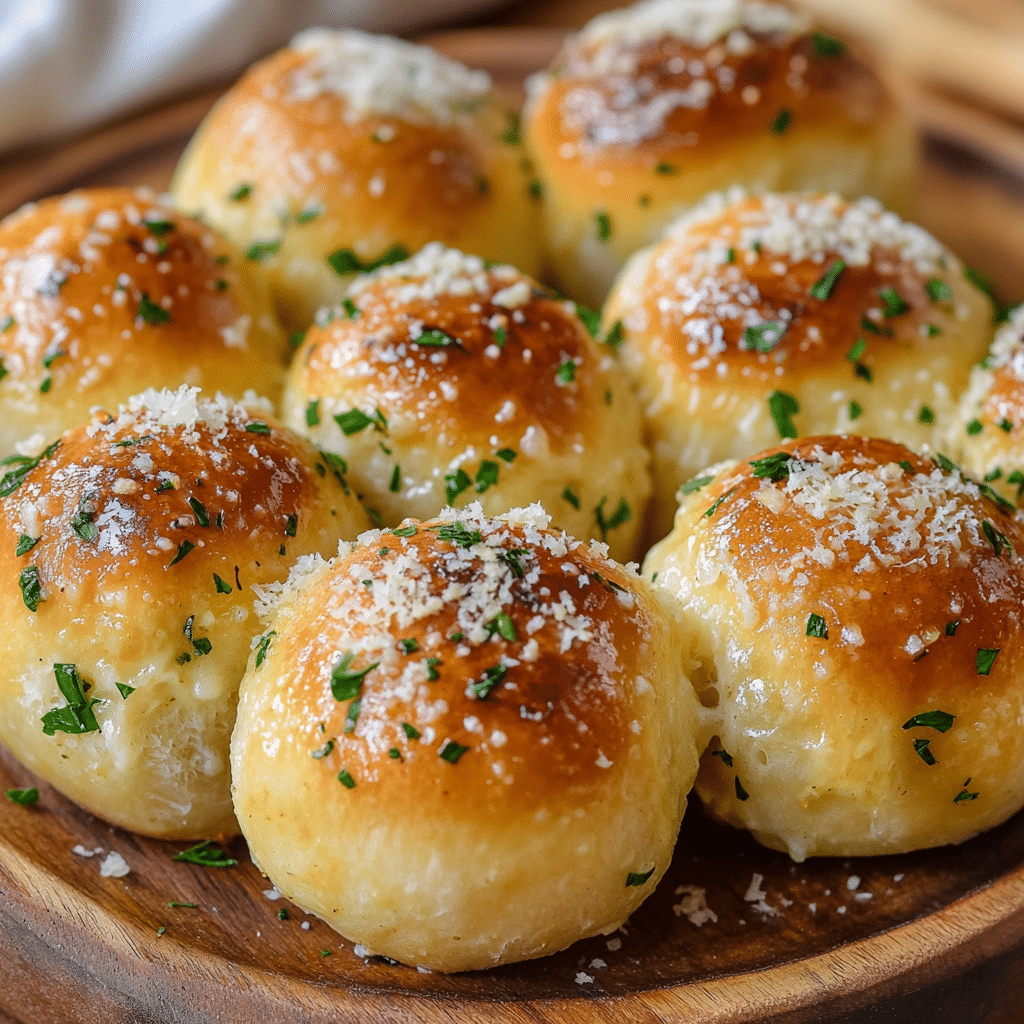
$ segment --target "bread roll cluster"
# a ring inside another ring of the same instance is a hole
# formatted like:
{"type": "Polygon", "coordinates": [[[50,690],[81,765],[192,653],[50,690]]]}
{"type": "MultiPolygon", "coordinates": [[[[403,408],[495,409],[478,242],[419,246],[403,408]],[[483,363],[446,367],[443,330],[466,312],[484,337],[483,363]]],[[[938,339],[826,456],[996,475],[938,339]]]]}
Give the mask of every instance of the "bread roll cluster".
{"type": "Polygon", "coordinates": [[[990,301],[953,253],[898,214],[913,186],[914,137],[881,81],[853,50],[777,2],[649,0],[593,21],[534,84],[523,133],[484,75],[419,45],[355,32],[308,31],[245,74],[215,107],[182,158],[169,199],[133,190],[77,193],[29,207],[0,224],[0,456],[0,600],[11,623],[0,652],[0,739],[32,770],[105,820],[157,837],[214,838],[242,829],[254,860],[284,894],[372,952],[435,971],[477,969],[542,955],[619,926],[662,878],[694,780],[706,813],[798,858],[897,852],[964,840],[1020,809],[1024,520],[1013,504],[1023,487],[1020,312],[994,343],[990,301]]]}
{"type": "Polygon", "coordinates": [[[525,133],[543,190],[545,227],[552,271],[563,287],[582,301],[598,304],[607,292],[618,270],[632,253],[656,240],[666,225],[710,193],[737,184],[761,191],[834,191],[853,199],[868,193],[899,210],[909,207],[916,162],[916,141],[908,120],[875,72],[842,41],[813,30],[805,18],[785,4],[758,0],[646,0],[631,7],[601,15],[568,40],[548,73],[534,77],[525,115],[525,133]]]}

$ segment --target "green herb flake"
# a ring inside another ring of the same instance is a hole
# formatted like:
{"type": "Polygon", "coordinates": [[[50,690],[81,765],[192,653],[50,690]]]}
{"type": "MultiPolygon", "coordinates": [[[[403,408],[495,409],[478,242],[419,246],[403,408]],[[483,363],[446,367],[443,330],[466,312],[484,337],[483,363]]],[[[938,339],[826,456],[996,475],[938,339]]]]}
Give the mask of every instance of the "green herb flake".
{"type": "Polygon", "coordinates": [[[579,304],[575,304],[576,315],[581,321],[591,337],[596,338],[599,332],[601,315],[597,312],[579,304]]]}
{"type": "Polygon", "coordinates": [[[996,323],[1001,322],[1007,318],[1009,307],[1003,305],[997,297],[992,283],[988,276],[976,268],[965,266],[963,272],[965,279],[989,298],[993,308],[993,316],[996,323]]]}
{"type": "Polygon", "coordinates": [[[269,435],[271,431],[269,426],[267,423],[260,421],[253,421],[245,424],[245,432],[254,433],[264,435],[269,435]]]}
{"type": "Polygon", "coordinates": [[[35,612],[43,599],[41,595],[42,590],[38,567],[33,565],[22,570],[19,576],[19,581],[24,603],[30,611],[35,612]]]}
{"type": "Polygon", "coordinates": [[[734,763],[732,756],[723,748],[711,751],[711,756],[720,758],[725,766],[731,768],[733,767],[734,763]]]}
{"type": "Polygon", "coordinates": [[[606,241],[611,237],[612,231],[612,224],[609,215],[603,211],[598,211],[594,216],[597,236],[599,240],[606,241]]]}
{"type": "Polygon", "coordinates": [[[997,422],[998,428],[1007,433],[1010,433],[1013,429],[1013,423],[1005,418],[1003,418],[997,422]]]}
{"type": "Polygon", "coordinates": [[[938,763],[930,750],[931,739],[926,739],[918,738],[913,741],[913,745],[915,752],[927,765],[932,766],[938,763]]]}
{"type": "Polygon", "coordinates": [[[805,631],[806,636],[823,639],[828,639],[829,635],[827,625],[825,619],[820,615],[816,613],[811,613],[807,621],[805,631]]]}
{"type": "Polygon", "coordinates": [[[1002,471],[1000,467],[996,466],[983,476],[983,480],[990,483],[999,479],[1002,475],[1002,471]]]}
{"type": "Polygon", "coordinates": [[[737,798],[742,801],[749,799],[749,795],[742,785],[737,774],[735,778],[735,793],[737,798]]]}
{"type": "Polygon", "coordinates": [[[469,751],[470,747],[458,743],[447,738],[438,752],[440,758],[451,764],[456,764],[463,754],[469,751]]]}
{"type": "Polygon", "coordinates": [[[577,512],[581,506],[581,501],[579,496],[572,490],[570,486],[566,486],[561,495],[562,499],[571,505],[577,512]]]}
{"type": "Polygon", "coordinates": [[[443,348],[454,346],[458,346],[458,341],[450,335],[438,329],[431,328],[423,331],[420,336],[412,340],[413,344],[424,347],[443,348]]]}
{"type": "Polygon", "coordinates": [[[348,707],[343,733],[348,734],[353,732],[357,722],[361,707],[361,698],[355,698],[348,707]]]}
{"type": "Polygon", "coordinates": [[[882,303],[882,312],[883,318],[888,319],[904,314],[910,310],[910,306],[895,290],[892,286],[887,286],[882,289],[878,293],[882,303]]]}
{"type": "Polygon", "coordinates": [[[463,523],[456,521],[431,528],[437,530],[437,535],[439,539],[450,541],[461,547],[468,548],[481,542],[481,535],[479,530],[468,530],[463,523]]]}
{"type": "Polygon", "coordinates": [[[515,146],[520,145],[522,141],[521,132],[521,120],[519,114],[513,111],[508,111],[506,117],[506,126],[501,136],[501,141],[506,144],[515,146]]]}
{"type": "Polygon", "coordinates": [[[259,641],[256,647],[255,667],[258,668],[262,665],[266,658],[269,647],[272,639],[276,634],[276,630],[272,630],[260,637],[259,641]]]}
{"type": "Polygon", "coordinates": [[[918,415],[918,422],[923,424],[930,425],[935,423],[935,415],[933,409],[926,405],[922,405],[919,410],[918,415]]]}
{"type": "Polygon", "coordinates": [[[147,324],[152,326],[170,323],[172,318],[168,312],[161,306],[151,301],[147,292],[142,292],[136,315],[147,324]]]}
{"type": "Polygon", "coordinates": [[[278,911],[277,916],[279,920],[289,920],[290,916],[288,911],[286,907],[281,907],[278,911]]]}
{"type": "Polygon", "coordinates": [[[232,586],[228,583],[217,574],[213,572],[213,577],[215,585],[215,589],[216,593],[224,594],[228,594],[232,593],[232,586]]]}
{"type": "Polygon", "coordinates": [[[983,431],[983,427],[981,421],[976,418],[967,423],[966,432],[969,436],[975,436],[983,431]]]}
{"type": "Polygon", "coordinates": [[[683,484],[680,489],[680,493],[684,495],[693,494],[709,484],[716,478],[711,475],[704,476],[692,479],[683,484]]]}
{"type": "Polygon", "coordinates": [[[455,471],[445,475],[446,495],[446,504],[451,505],[459,495],[472,485],[472,480],[461,467],[455,471]]]}
{"type": "Polygon", "coordinates": [[[846,358],[852,362],[857,362],[863,354],[866,348],[866,341],[862,338],[858,338],[852,347],[847,353],[846,358]]]}
{"type": "Polygon", "coordinates": [[[284,532],[286,536],[293,537],[297,536],[298,515],[293,513],[287,515],[284,532]]]}
{"type": "Polygon", "coordinates": [[[931,302],[936,303],[949,303],[953,301],[953,294],[949,285],[943,280],[936,278],[931,278],[925,284],[925,290],[931,302]]]}
{"type": "Polygon", "coordinates": [[[508,566],[516,578],[523,578],[524,572],[519,558],[530,553],[527,548],[513,548],[502,550],[498,556],[499,560],[508,566]]]}
{"type": "Polygon", "coordinates": [[[419,650],[418,641],[414,638],[406,638],[399,641],[399,645],[405,654],[410,654],[419,650]]]}
{"type": "Polygon", "coordinates": [[[39,537],[34,538],[24,534],[19,536],[16,551],[16,556],[21,556],[27,553],[34,548],[41,538],[39,537]]]}
{"type": "Polygon", "coordinates": [[[665,162],[661,162],[656,165],[654,170],[656,174],[666,176],[678,173],[679,169],[676,165],[665,162]]]}
{"type": "Polygon", "coordinates": [[[517,638],[517,632],[514,623],[506,613],[502,612],[496,615],[490,622],[485,625],[489,636],[492,636],[495,632],[505,640],[509,642],[514,642],[517,638]]]}
{"type": "Polygon", "coordinates": [[[278,239],[274,240],[267,240],[254,242],[245,251],[245,259],[252,262],[262,262],[279,252],[281,245],[281,240],[278,239]]]}
{"type": "Polygon", "coordinates": [[[812,32],[812,43],[814,54],[818,57],[829,59],[841,58],[846,52],[846,44],[838,39],[820,32],[812,32]]]}
{"type": "Polygon", "coordinates": [[[343,768],[339,773],[337,777],[339,782],[348,789],[352,789],[355,788],[356,784],[354,779],[347,769],[343,768]]]}
{"type": "Polygon", "coordinates": [[[169,568],[181,561],[194,549],[196,545],[187,539],[181,542],[178,547],[177,552],[172,560],[165,568],[169,568]]]}
{"type": "Polygon", "coordinates": [[[968,779],[963,789],[954,797],[953,802],[955,804],[972,801],[978,798],[979,794],[978,792],[970,792],[965,788],[970,781],[970,779],[968,779]]]}
{"type": "Polygon", "coordinates": [[[391,530],[392,535],[399,537],[406,538],[416,535],[418,531],[416,525],[410,525],[404,527],[396,528],[391,530]]]}
{"type": "Polygon", "coordinates": [[[628,872],[625,885],[627,887],[638,887],[643,885],[653,876],[655,869],[653,868],[645,872],[628,872]]]}
{"type": "Polygon", "coordinates": [[[940,328],[933,324],[924,325],[927,338],[933,338],[938,336],[942,333],[940,328]]]}
{"type": "Polygon", "coordinates": [[[785,439],[798,437],[798,432],[791,418],[800,411],[800,405],[796,398],[787,393],[776,390],[769,395],[767,400],[770,414],[780,438],[785,439]]]}
{"type": "Polygon", "coordinates": [[[624,340],[624,327],[621,319],[617,319],[608,330],[604,338],[604,344],[614,349],[620,348],[624,340]]]}
{"type": "Polygon", "coordinates": [[[846,262],[840,259],[835,261],[826,273],[811,286],[809,293],[812,297],[822,301],[829,300],[840,276],[846,268],[846,262]]]}
{"type": "Polygon", "coordinates": [[[510,448],[504,448],[495,452],[495,456],[510,465],[516,458],[518,453],[514,450],[510,448]]]}
{"type": "Polygon", "coordinates": [[[957,619],[946,623],[945,628],[945,635],[951,637],[955,635],[957,628],[961,625],[961,620],[957,619]]]}
{"type": "Polygon", "coordinates": [[[56,663],[53,668],[58,687],[67,701],[67,705],[53,709],[42,716],[44,734],[52,736],[58,731],[73,734],[80,734],[99,731],[100,727],[93,711],[93,706],[102,702],[97,699],[91,699],[86,696],[86,688],[74,664],[56,663]]]}
{"type": "Polygon", "coordinates": [[[123,700],[127,700],[130,695],[135,692],[136,688],[129,685],[118,682],[114,683],[123,700]]]}
{"type": "Polygon", "coordinates": [[[0,497],[5,497],[12,493],[23,483],[28,474],[44,460],[50,458],[58,448],[60,442],[56,441],[46,449],[38,456],[34,457],[19,455],[10,455],[0,461],[0,465],[15,465],[14,469],[7,471],[0,480],[0,497]]]}
{"type": "Polygon", "coordinates": [[[906,730],[917,727],[925,727],[932,728],[942,733],[947,733],[952,726],[956,716],[942,710],[933,710],[915,715],[903,724],[902,728],[906,730]]]}
{"type": "Polygon", "coordinates": [[[745,328],[742,338],[742,347],[748,350],[753,350],[763,353],[771,352],[782,338],[786,331],[788,325],[783,321],[771,321],[745,328]]]}
{"type": "Polygon", "coordinates": [[[561,363],[555,375],[558,385],[566,385],[574,382],[576,366],[573,360],[569,359],[561,363]]]}
{"type": "Polygon", "coordinates": [[[912,464],[907,460],[902,460],[897,464],[905,471],[903,472],[911,473],[915,472],[912,464]]]}
{"type": "Polygon", "coordinates": [[[205,527],[209,527],[210,523],[210,518],[204,504],[194,497],[188,497],[187,502],[192,510],[198,525],[205,527]]]}
{"type": "Polygon", "coordinates": [[[978,676],[988,676],[1001,649],[988,649],[978,648],[976,656],[976,668],[978,676]]]}
{"type": "Polygon", "coordinates": [[[47,376],[42,382],[39,387],[40,393],[48,393],[52,386],[53,380],[51,376],[47,376]]]}
{"type": "Polygon", "coordinates": [[[0,333],[7,333],[15,324],[14,317],[8,314],[0,324],[0,333]]]}
{"type": "Polygon", "coordinates": [[[19,789],[13,788],[5,790],[5,795],[7,799],[16,804],[27,807],[37,804],[39,797],[39,792],[37,788],[27,788],[19,789]]]}
{"type": "Polygon", "coordinates": [[[849,404],[848,411],[850,420],[853,421],[857,420],[863,413],[863,408],[856,400],[851,400],[849,404]]]}
{"type": "Polygon", "coordinates": [[[440,658],[436,657],[428,657],[424,663],[427,671],[428,681],[436,681],[441,677],[436,668],[436,666],[442,663],[440,658]]]}
{"type": "Polygon", "coordinates": [[[415,740],[419,739],[421,735],[420,731],[408,722],[402,722],[401,725],[406,737],[411,740],[415,740]]]}
{"type": "Polygon", "coordinates": [[[737,490],[737,487],[733,487],[716,499],[714,503],[703,513],[703,517],[708,518],[713,517],[725,500],[737,490]]]}
{"type": "Polygon", "coordinates": [[[229,193],[229,199],[234,202],[244,201],[250,197],[252,193],[252,185],[248,183],[240,183],[236,188],[229,193]]]}
{"type": "Polygon", "coordinates": [[[601,535],[602,541],[606,541],[608,533],[632,519],[632,511],[626,499],[620,496],[618,504],[612,514],[606,520],[603,507],[608,498],[604,496],[595,507],[593,511],[595,523],[601,535]]]}
{"type": "Polygon", "coordinates": [[[400,760],[401,758],[401,751],[396,747],[391,747],[388,752],[388,756],[393,759],[400,760]]]}
{"type": "Polygon", "coordinates": [[[1012,557],[1014,552],[1012,545],[1004,533],[995,529],[989,520],[983,520],[982,525],[982,532],[991,545],[996,556],[999,557],[1005,551],[1009,551],[1012,557]]]}
{"type": "Polygon", "coordinates": [[[779,112],[772,124],[772,131],[778,135],[783,135],[791,125],[792,119],[792,112],[788,109],[783,107],[779,112]]]}
{"type": "Polygon", "coordinates": [[[45,356],[42,360],[43,367],[49,369],[57,359],[68,354],[63,349],[58,348],[45,356]]]}
{"type": "Polygon", "coordinates": [[[203,840],[197,844],[173,856],[171,860],[175,861],[195,864],[207,867],[226,868],[238,865],[237,859],[229,856],[223,850],[216,846],[209,840],[203,840]]]}
{"type": "Polygon", "coordinates": [[[345,413],[333,416],[336,422],[346,437],[360,432],[375,422],[374,418],[357,409],[352,409],[345,413]]]}
{"type": "Polygon", "coordinates": [[[332,253],[327,257],[327,261],[336,274],[343,276],[360,272],[368,273],[383,266],[395,264],[408,259],[409,253],[405,246],[401,244],[394,244],[384,251],[380,256],[375,259],[363,261],[350,249],[340,249],[332,253]]]}
{"type": "Polygon", "coordinates": [[[357,698],[361,690],[365,677],[369,672],[378,667],[379,662],[375,662],[360,670],[350,668],[355,657],[354,652],[347,652],[332,669],[331,688],[334,698],[340,702],[357,698]]]}
{"type": "Polygon", "coordinates": [[[334,739],[328,739],[323,746],[309,752],[312,759],[319,760],[326,758],[333,750],[335,745],[334,739]]]}
{"type": "Polygon", "coordinates": [[[769,456],[749,462],[755,478],[766,478],[773,482],[778,482],[790,476],[790,463],[795,457],[787,452],[778,452],[769,456]]]}

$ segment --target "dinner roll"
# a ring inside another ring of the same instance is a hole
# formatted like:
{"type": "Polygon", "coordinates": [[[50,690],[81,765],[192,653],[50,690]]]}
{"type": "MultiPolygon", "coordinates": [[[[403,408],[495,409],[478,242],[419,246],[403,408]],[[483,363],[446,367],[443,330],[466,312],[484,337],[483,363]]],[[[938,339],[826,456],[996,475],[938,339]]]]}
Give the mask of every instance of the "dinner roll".
{"type": "Polygon", "coordinates": [[[284,579],[299,555],[334,551],[341,537],[355,537],[366,521],[335,469],[308,442],[272,422],[260,406],[240,406],[184,388],[133,397],[117,418],[70,430],[35,458],[9,462],[0,484],[0,614],[8,624],[0,641],[0,740],[31,770],[95,815],[124,828],[167,839],[227,836],[237,831],[230,802],[228,750],[238,687],[258,624],[253,609],[259,587],[284,579]]]}
{"type": "Polygon", "coordinates": [[[524,120],[526,140],[543,189],[544,223],[552,267],[564,290],[578,300],[598,304],[628,256],[657,239],[666,225],[710,192],[736,184],[756,190],[834,191],[851,198],[871,194],[899,211],[910,208],[916,167],[916,138],[910,123],[878,77],[844,42],[811,30],[805,19],[783,4],[748,0],[650,0],[599,16],[567,42],[549,73],[535,77],[524,120]]]}
{"type": "Polygon", "coordinates": [[[146,189],[109,188],[76,192],[25,206],[0,223],[0,455],[7,455],[18,442],[34,436],[39,446],[65,430],[87,423],[92,406],[111,409],[149,387],[174,389],[185,383],[240,398],[248,387],[275,400],[280,391],[287,346],[266,292],[234,249],[209,228],[184,216],[146,189]]]}
{"type": "Polygon", "coordinates": [[[963,396],[947,442],[968,471],[987,482],[1006,497],[1020,504],[1024,490],[1024,305],[1011,312],[1008,322],[997,331],[990,355],[972,370],[969,387],[963,396]]]}
{"type": "Polygon", "coordinates": [[[446,506],[478,500],[489,515],[540,500],[559,527],[577,536],[606,540],[615,558],[633,556],[650,486],[637,402],[619,367],[613,348],[595,343],[571,302],[556,300],[511,266],[488,266],[480,259],[433,243],[410,260],[355,280],[343,305],[319,318],[291,366],[282,405],[284,422],[347,459],[353,485],[388,526],[408,516],[427,518],[446,506]]]}
{"type": "Polygon", "coordinates": [[[624,362],[638,382],[654,464],[653,536],[662,537],[671,527],[676,489],[704,467],[727,458],[743,458],[786,437],[849,431],[892,438],[914,446],[939,443],[953,416],[957,397],[967,385],[971,365],[985,355],[993,333],[990,301],[967,279],[961,262],[929,234],[865,198],[849,204],[835,196],[768,195],[754,198],[737,191],[711,197],[698,211],[676,223],[662,243],[636,256],[620,279],[604,311],[605,331],[623,339],[624,362]]]}
{"type": "Polygon", "coordinates": [[[329,564],[313,558],[299,564],[245,672],[231,751],[235,809],[254,860],[286,896],[368,950],[403,962],[445,972],[484,968],[554,952],[585,936],[612,931],[652,892],[668,864],[697,764],[697,701],[678,664],[669,617],[635,573],[605,558],[600,549],[553,530],[539,505],[489,520],[476,505],[422,524],[411,520],[397,530],[368,532],[329,564]]]}
{"type": "Polygon", "coordinates": [[[673,532],[651,551],[643,569],[678,605],[684,636],[682,655],[705,705],[715,709],[717,735],[703,756],[696,789],[713,818],[751,831],[759,842],[793,856],[887,854],[959,842],[1003,821],[1023,805],[1024,635],[1024,516],[986,487],[967,480],[945,456],[928,458],[890,440],[823,436],[787,443],[748,461],[726,464],[694,480],[686,489],[673,532]]]}
{"type": "Polygon", "coordinates": [[[319,306],[340,301],[352,273],[399,259],[436,239],[492,259],[510,262],[535,275],[539,268],[540,239],[538,202],[530,193],[517,117],[496,97],[487,73],[472,70],[428,48],[387,37],[316,29],[301,33],[287,47],[250,69],[213,109],[182,158],[171,189],[184,209],[200,211],[265,270],[281,314],[295,328],[306,328],[319,306]]]}

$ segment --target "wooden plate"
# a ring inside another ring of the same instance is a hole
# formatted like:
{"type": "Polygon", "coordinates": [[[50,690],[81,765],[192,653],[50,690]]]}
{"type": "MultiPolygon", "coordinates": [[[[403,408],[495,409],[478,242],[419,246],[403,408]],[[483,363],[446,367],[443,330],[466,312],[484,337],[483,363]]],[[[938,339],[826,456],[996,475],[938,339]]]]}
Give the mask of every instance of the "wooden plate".
{"type": "MultiPolygon", "coordinates": [[[[1024,980],[1024,814],[962,846],[897,857],[792,863],[739,833],[710,823],[693,806],[684,821],[673,865],[655,892],[619,934],[584,941],[553,957],[485,972],[444,977],[362,957],[326,925],[295,910],[284,919],[239,839],[230,846],[240,865],[221,871],[171,861],[182,845],[150,841],[110,827],[80,810],[0,752],[0,789],[38,785],[42,795],[35,809],[0,802],[0,1021],[91,1024],[236,1021],[336,1024],[343,1021],[603,1022],[738,1021],[832,1022],[969,1021],[975,1024],[1008,1024],[1021,1018],[1009,993],[1024,980]],[[125,877],[104,877],[99,869],[109,851],[118,852],[132,869],[125,877]],[[693,886],[702,889],[713,918],[691,917],[693,886]]],[[[971,262],[990,274],[1007,299],[1024,299],[1024,136],[982,115],[920,93],[915,100],[926,132],[927,165],[918,218],[971,262]]],[[[148,112],[52,150],[31,153],[0,171],[0,213],[36,196],[81,185],[137,182],[164,185],[179,152],[216,92],[148,112]]],[[[469,63],[488,68],[512,99],[520,95],[523,75],[548,62],[559,34],[540,30],[478,30],[433,37],[435,43],[469,63]]]]}

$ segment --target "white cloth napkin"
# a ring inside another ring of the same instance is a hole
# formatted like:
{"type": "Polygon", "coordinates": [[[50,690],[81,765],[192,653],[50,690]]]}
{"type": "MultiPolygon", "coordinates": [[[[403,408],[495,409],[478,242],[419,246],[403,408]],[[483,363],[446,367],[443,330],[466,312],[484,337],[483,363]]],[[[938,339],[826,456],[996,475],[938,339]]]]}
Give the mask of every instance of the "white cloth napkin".
{"type": "Polygon", "coordinates": [[[255,58],[283,44],[297,31],[315,24],[397,33],[456,18],[496,4],[496,0],[446,0],[441,5],[424,0],[0,0],[0,151],[63,134],[240,70],[255,58]]]}

